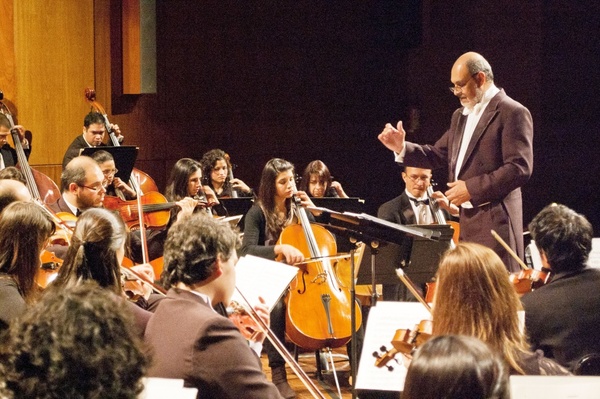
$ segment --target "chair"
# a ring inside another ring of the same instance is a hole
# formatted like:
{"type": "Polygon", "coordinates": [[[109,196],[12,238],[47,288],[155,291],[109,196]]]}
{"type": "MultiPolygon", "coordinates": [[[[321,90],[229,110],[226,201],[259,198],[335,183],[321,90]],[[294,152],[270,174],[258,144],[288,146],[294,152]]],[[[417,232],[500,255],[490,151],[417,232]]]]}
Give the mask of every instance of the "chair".
{"type": "Polygon", "coordinates": [[[590,353],[592,354],[587,354],[580,358],[575,364],[573,368],[573,375],[596,376],[600,376],[600,353],[590,353]]]}

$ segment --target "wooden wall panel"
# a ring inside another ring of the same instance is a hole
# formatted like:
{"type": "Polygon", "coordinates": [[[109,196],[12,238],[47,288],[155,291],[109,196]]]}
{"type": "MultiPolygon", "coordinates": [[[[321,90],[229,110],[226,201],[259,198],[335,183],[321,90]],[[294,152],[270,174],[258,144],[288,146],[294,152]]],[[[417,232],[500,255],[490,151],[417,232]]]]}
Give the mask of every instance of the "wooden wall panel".
{"type": "MultiPolygon", "coordinates": [[[[89,108],[84,99],[84,88],[94,86],[94,40],[93,29],[94,25],[93,0],[55,0],[50,2],[31,1],[14,1],[14,24],[16,76],[18,91],[17,111],[19,122],[33,132],[33,150],[30,160],[31,166],[42,165],[48,170],[57,170],[53,166],[61,164],[63,155],[70,142],[81,132],[83,117],[89,108]]],[[[50,176],[56,181],[58,176],[50,176]]]]}
{"type": "Polygon", "coordinates": [[[2,90],[6,99],[15,101],[16,97],[15,60],[14,38],[13,27],[14,27],[13,8],[13,0],[0,0],[0,15],[2,19],[2,23],[0,23],[0,90],[2,90]]]}

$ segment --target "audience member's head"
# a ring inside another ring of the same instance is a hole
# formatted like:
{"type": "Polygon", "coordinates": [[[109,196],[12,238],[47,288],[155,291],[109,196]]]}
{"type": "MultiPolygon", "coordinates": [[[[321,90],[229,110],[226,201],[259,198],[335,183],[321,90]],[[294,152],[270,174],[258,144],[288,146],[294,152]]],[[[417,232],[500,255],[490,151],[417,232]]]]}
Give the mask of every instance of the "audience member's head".
{"type": "Polygon", "coordinates": [[[12,325],[0,350],[0,368],[5,379],[6,391],[15,398],[53,398],[136,398],[143,388],[141,380],[145,373],[148,363],[134,330],[130,314],[124,307],[125,303],[89,281],[80,285],[50,292],[39,302],[12,325]]]}
{"type": "Polygon", "coordinates": [[[550,269],[555,273],[574,271],[585,268],[587,260],[592,248],[593,229],[591,223],[583,216],[563,205],[553,204],[546,207],[535,217],[529,225],[531,236],[540,252],[542,259],[546,261],[550,269]]]}
{"type": "Polygon", "coordinates": [[[420,347],[413,357],[407,372],[402,399],[422,399],[426,398],[447,399],[509,399],[508,373],[502,359],[484,343],[474,337],[447,335],[432,338],[420,347]]]}

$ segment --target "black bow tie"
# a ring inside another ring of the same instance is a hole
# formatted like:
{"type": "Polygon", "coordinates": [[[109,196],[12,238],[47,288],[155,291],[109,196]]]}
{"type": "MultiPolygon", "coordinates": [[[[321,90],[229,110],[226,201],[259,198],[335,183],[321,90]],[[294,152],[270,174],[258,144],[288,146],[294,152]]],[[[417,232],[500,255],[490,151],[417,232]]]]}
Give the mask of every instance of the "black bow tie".
{"type": "Polygon", "coordinates": [[[428,198],[421,200],[415,198],[409,197],[411,201],[413,201],[414,202],[416,206],[425,205],[429,205],[429,200],[428,198]]]}

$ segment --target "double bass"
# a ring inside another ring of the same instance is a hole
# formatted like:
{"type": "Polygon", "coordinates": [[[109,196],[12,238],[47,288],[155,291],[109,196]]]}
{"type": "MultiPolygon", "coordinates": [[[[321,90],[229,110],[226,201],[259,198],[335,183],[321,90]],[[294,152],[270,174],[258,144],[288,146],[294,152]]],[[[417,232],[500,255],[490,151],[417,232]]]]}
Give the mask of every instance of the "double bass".
{"type": "Polygon", "coordinates": [[[300,223],[287,226],[280,235],[279,242],[292,245],[301,251],[307,259],[301,267],[291,286],[287,304],[287,315],[286,332],[292,342],[303,348],[314,350],[340,347],[347,343],[352,336],[351,319],[351,306],[355,306],[356,322],[356,329],[360,327],[362,320],[360,308],[357,303],[352,304],[348,287],[342,286],[332,268],[330,256],[336,255],[337,249],[334,236],[322,226],[310,224],[306,211],[300,204],[300,199],[294,195],[297,216],[300,223]]]}
{"type": "MultiPolygon", "coordinates": [[[[157,186],[153,179],[147,174],[138,169],[134,168],[132,172],[132,176],[130,177],[129,184],[136,192],[141,192],[144,194],[151,191],[155,192],[159,191],[157,186]]],[[[91,104],[93,111],[100,113],[103,117],[105,122],[105,129],[109,134],[109,138],[113,146],[120,146],[120,142],[111,127],[111,123],[109,122],[107,114],[103,106],[96,101],[96,95],[95,90],[86,87],[85,92],[86,100],[91,104]]],[[[124,197],[120,199],[125,199],[124,197]]]]}
{"type": "Polygon", "coordinates": [[[17,166],[21,171],[25,178],[27,187],[33,199],[38,202],[45,204],[53,203],[59,199],[61,194],[59,189],[55,182],[46,175],[30,167],[17,130],[15,128],[15,124],[11,113],[9,109],[3,102],[3,94],[0,90],[0,113],[4,114],[10,123],[11,127],[10,131],[12,136],[14,146],[17,156],[17,166]]]}

